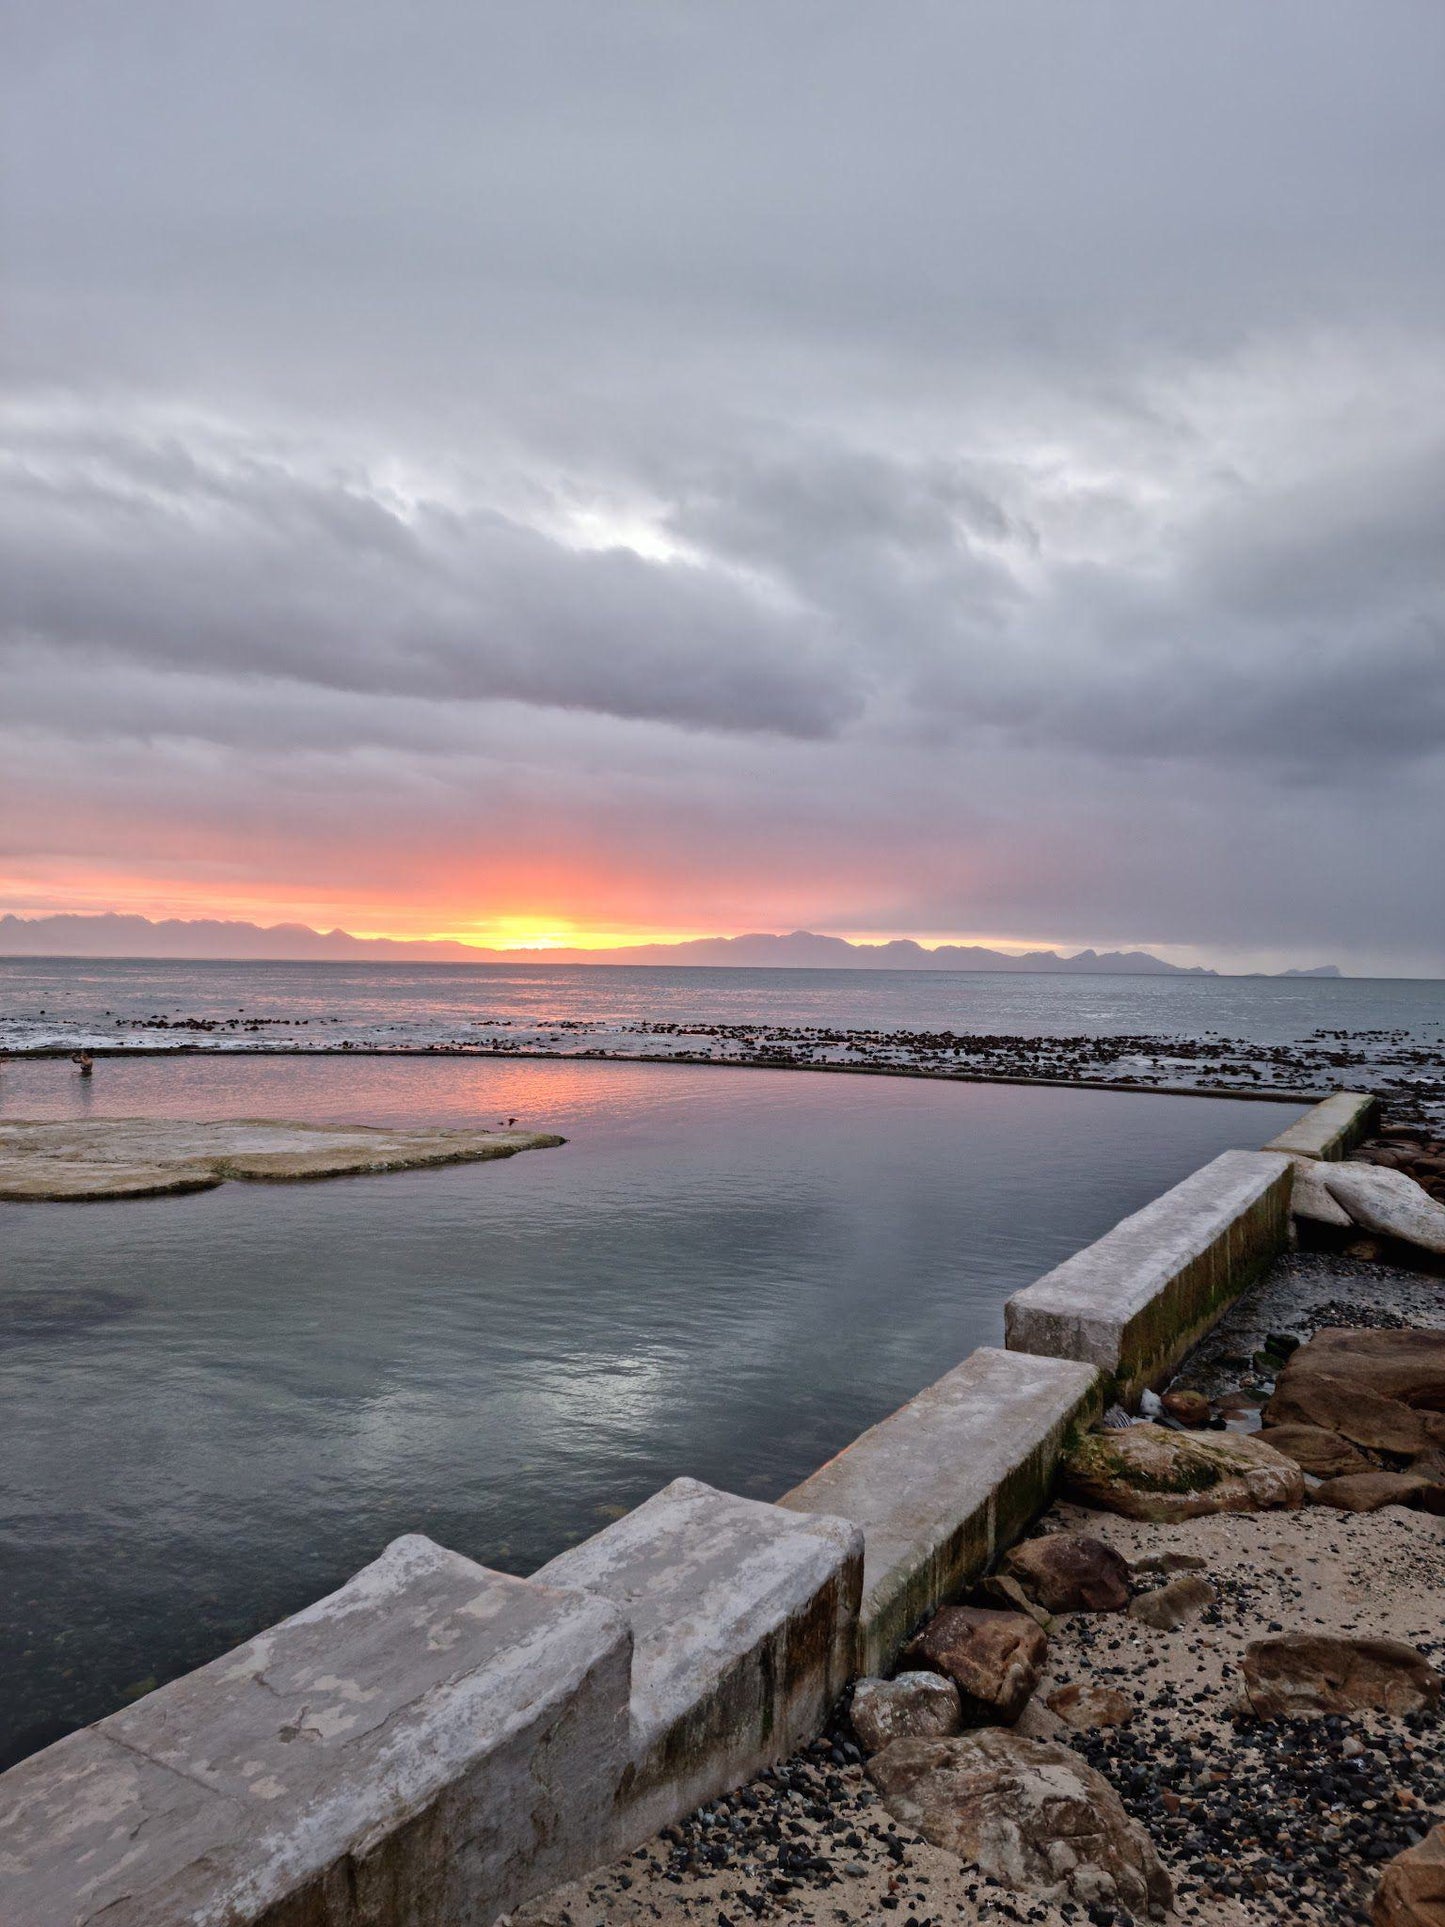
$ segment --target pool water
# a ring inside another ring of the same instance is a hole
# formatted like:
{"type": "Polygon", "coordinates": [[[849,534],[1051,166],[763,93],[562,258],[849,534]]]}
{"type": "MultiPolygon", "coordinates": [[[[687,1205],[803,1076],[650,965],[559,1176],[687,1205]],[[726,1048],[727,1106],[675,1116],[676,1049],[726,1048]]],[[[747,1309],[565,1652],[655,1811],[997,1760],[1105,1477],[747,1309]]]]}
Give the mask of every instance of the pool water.
{"type": "Polygon", "coordinates": [[[776,1496],[980,1343],[1001,1343],[1003,1298],[1225,1147],[1260,1145],[1300,1111],[1296,1105],[679,1066],[535,1061],[259,1059],[104,1060],[86,1083],[61,1062],[10,1064],[0,1085],[0,1117],[164,1115],[449,1124],[502,1120],[565,1133],[567,1145],[494,1163],[289,1186],[231,1184],[201,1195],[115,1203],[0,1205],[0,1760],[8,1762],[204,1660],[332,1588],[400,1532],[419,1531],[485,1563],[523,1574],[683,1473],[762,1499],[776,1496]]]}

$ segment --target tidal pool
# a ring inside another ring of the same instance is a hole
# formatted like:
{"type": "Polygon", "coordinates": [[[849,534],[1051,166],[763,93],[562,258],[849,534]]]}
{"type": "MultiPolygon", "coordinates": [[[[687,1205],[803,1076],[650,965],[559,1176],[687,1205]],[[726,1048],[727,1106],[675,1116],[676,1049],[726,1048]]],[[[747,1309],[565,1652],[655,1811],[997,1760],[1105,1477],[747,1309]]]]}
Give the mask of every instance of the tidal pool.
{"type": "Polygon", "coordinates": [[[114,1203],[0,1205],[0,1569],[0,1761],[7,1763],[209,1657],[334,1586],[400,1532],[419,1531],[482,1562],[523,1574],[683,1473],[762,1499],[776,1496],[978,1344],[1001,1342],[1003,1298],[1225,1147],[1257,1147],[1301,1111],[1298,1105],[665,1065],[427,1059],[235,1059],[103,1060],[88,1082],[59,1062],[11,1063],[0,1085],[0,1116],[286,1117],[389,1124],[499,1122],[563,1132],[568,1144],[495,1163],[294,1185],[233,1184],[192,1196],[114,1203]]]}

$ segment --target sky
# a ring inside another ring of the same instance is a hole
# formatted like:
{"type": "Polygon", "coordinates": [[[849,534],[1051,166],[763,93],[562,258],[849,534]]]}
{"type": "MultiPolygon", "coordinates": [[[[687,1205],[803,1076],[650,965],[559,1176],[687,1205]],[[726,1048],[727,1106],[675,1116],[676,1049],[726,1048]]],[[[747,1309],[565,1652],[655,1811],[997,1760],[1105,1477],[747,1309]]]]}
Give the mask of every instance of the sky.
{"type": "Polygon", "coordinates": [[[6,10],[0,196],[0,909],[288,919],[371,934],[582,943],[804,927],[846,936],[1153,949],[1180,962],[1445,975],[1445,11],[1436,0],[911,0],[889,6],[844,0],[311,1],[53,0],[6,10]]]}

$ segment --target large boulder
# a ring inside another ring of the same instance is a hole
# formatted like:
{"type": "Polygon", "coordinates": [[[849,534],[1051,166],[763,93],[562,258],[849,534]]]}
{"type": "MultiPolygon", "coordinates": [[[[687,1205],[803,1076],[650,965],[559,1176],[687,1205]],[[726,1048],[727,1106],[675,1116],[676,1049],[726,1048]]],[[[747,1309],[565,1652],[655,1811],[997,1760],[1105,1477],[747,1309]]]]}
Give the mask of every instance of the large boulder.
{"type": "Polygon", "coordinates": [[[1283,1424],[1268,1428],[1267,1441],[1271,1448],[1294,1460],[1304,1472],[1321,1479],[1331,1479],[1374,1470],[1374,1465],[1363,1453],[1334,1431],[1313,1424],[1283,1424]]]}
{"type": "Polygon", "coordinates": [[[1299,1508],[1303,1501],[1303,1476],[1298,1465],[1254,1436],[1225,1433],[1185,1433],[1150,1424],[1139,1424],[1122,1431],[1088,1433],[1063,1459],[1062,1484],[1068,1496],[1084,1504],[1142,1520],[1167,1523],[1215,1513],[1299,1508]]]}
{"type": "Polygon", "coordinates": [[[958,1687],[965,1724],[1012,1723],[1038,1684],[1047,1651],[1047,1636],[1034,1620],[1021,1613],[960,1606],[940,1609],[905,1650],[904,1659],[909,1668],[922,1668],[941,1673],[958,1687]]]}
{"type": "Polygon", "coordinates": [[[867,1769],[893,1817],[937,1846],[954,1853],[1003,1886],[1050,1900],[1072,1900],[1087,1907],[1122,1907],[1135,1914],[1162,1913],[1172,1902],[1171,1885],[1146,1831],[1127,1814],[1110,1783],[1067,1746],[994,1729],[937,1742],[899,1741],[875,1757],[867,1769]]]}
{"type": "Polygon", "coordinates": [[[1414,1646],[1391,1639],[1298,1633],[1252,1641],[1243,1652],[1242,1667],[1246,1697],[1257,1718],[1267,1719],[1377,1711],[1398,1715],[1418,1711],[1438,1705],[1445,1680],[1414,1646]]]}
{"type": "Polygon", "coordinates": [[[1018,1582],[1026,1594],[1052,1613],[1080,1610],[1110,1612],[1124,1610],[1130,1598],[1129,1569],[1124,1557],[1101,1540],[1084,1534],[1058,1532],[1023,1541],[1009,1550],[1002,1564],[1003,1575],[1018,1582]]]}
{"type": "Polygon", "coordinates": [[[1445,1485],[1416,1473],[1400,1473],[1371,1469],[1326,1480],[1311,1493],[1312,1502],[1355,1513],[1367,1513],[1392,1505],[1434,1512],[1445,1511],[1445,1485]]]}
{"type": "Polygon", "coordinates": [[[1334,1327],[1322,1329],[1292,1353],[1278,1383],[1296,1382],[1314,1375],[1343,1378],[1379,1396],[1391,1398],[1423,1412],[1445,1414],[1445,1331],[1418,1329],[1388,1329],[1334,1327]]]}
{"type": "Polygon", "coordinates": [[[1277,1425],[1308,1426],[1330,1431],[1367,1450],[1411,1457],[1426,1449],[1431,1439],[1420,1416],[1400,1400],[1382,1396],[1349,1378],[1314,1372],[1290,1380],[1285,1372],[1262,1413],[1267,1438],[1277,1425]]]}
{"type": "Polygon", "coordinates": [[[1422,1840],[1386,1863],[1374,1901],[1371,1917],[1375,1927],[1445,1927],[1445,1824],[1437,1825],[1422,1840]]]}
{"type": "Polygon", "coordinates": [[[1334,1432],[1365,1449],[1411,1457],[1445,1440],[1445,1332],[1332,1328],[1321,1331],[1293,1354],[1281,1372],[1263,1415],[1265,1426],[1310,1425],[1334,1432]]]}
{"type": "Polygon", "coordinates": [[[963,1725],[959,1691],[952,1681],[933,1671],[911,1671],[890,1680],[868,1678],[857,1682],[851,1706],[851,1721],[863,1749],[872,1755],[898,1739],[933,1739],[951,1737],[959,1732],[963,1725]]]}
{"type": "Polygon", "coordinates": [[[1292,1160],[1294,1166],[1291,1193],[1291,1212],[1294,1217],[1338,1229],[1348,1229],[1354,1221],[1346,1210],[1331,1194],[1323,1180],[1321,1161],[1296,1155],[1292,1160]]]}
{"type": "Polygon", "coordinates": [[[1438,1256],[1445,1256],[1445,1207],[1435,1201],[1416,1181],[1401,1172],[1378,1165],[1350,1161],[1322,1166],[1322,1180],[1331,1197],[1344,1208],[1354,1222],[1380,1235],[1402,1240],[1438,1256]]]}

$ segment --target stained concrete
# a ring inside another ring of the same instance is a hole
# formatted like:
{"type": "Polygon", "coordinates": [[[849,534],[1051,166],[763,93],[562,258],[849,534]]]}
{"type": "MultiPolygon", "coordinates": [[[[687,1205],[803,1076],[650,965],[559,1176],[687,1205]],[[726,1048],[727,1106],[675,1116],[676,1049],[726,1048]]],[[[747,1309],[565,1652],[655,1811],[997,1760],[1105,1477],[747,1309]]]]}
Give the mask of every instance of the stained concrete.
{"type": "Polygon", "coordinates": [[[1073,1431],[1088,1424],[1100,1407],[1101,1377],[1091,1364],[983,1348],[867,1432],[778,1502],[784,1509],[849,1518],[865,1535],[863,1591],[854,1666],[863,1675],[882,1673],[925,1615],[977,1577],[1048,1502],[1059,1452],[1073,1431]]]}
{"type": "Polygon", "coordinates": [[[1341,1160],[1375,1128],[1380,1109],[1377,1099],[1368,1094],[1337,1092],[1314,1106],[1264,1147],[1268,1150],[1328,1161],[1341,1160]]]}
{"type": "Polygon", "coordinates": [[[1013,1351],[1089,1361],[1109,1375],[1112,1396],[1130,1402],[1148,1385],[1162,1382],[1230,1303],[1254,1282],[1287,1244],[1293,1161],[1286,1155],[1270,1152],[1227,1151],[1005,1303],[1006,1344],[1013,1351]]]}
{"type": "Polygon", "coordinates": [[[631,1845],[790,1752],[819,1729],[850,1676],[854,1628],[862,1582],[863,1536],[843,1518],[805,1517],[685,1479],[678,1479],[621,1520],[543,1567],[534,1577],[544,1584],[585,1589],[609,1600],[628,1618],[634,1638],[631,1709],[631,1762],[618,1810],[615,1844],[631,1845]]]}
{"type": "Polygon", "coordinates": [[[359,1126],[336,1127],[272,1120],[187,1121],[144,1118],[0,1123],[0,1199],[19,1201],[116,1199],[208,1189],[228,1180],[283,1181],[366,1174],[511,1156],[523,1150],[561,1146],[562,1137],[531,1132],[471,1129],[388,1129],[359,1126]]]}
{"type": "Polygon", "coordinates": [[[417,1536],[398,1540],[336,1593],[208,1665],[23,1762],[0,1779],[0,1920],[30,1927],[244,1927],[371,1927],[404,1920],[411,1927],[482,1921],[596,1860],[604,1850],[618,1780],[626,1765],[631,1638],[621,1614],[605,1600],[494,1574],[417,1536]]]}

